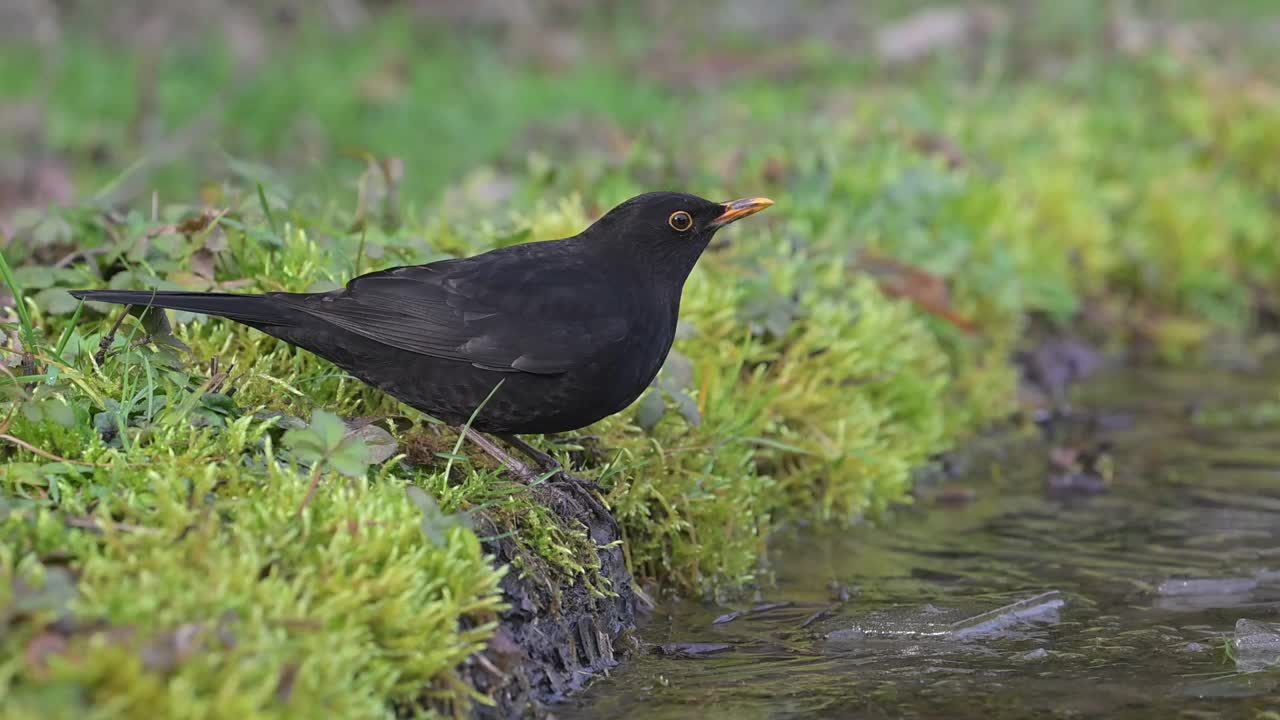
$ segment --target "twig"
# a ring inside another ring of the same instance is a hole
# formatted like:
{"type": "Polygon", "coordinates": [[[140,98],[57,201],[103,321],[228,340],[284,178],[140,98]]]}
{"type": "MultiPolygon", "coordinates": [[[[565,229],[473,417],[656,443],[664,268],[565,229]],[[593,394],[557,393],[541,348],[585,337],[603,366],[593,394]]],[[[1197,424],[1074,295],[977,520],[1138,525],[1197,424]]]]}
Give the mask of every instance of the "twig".
{"type": "Polygon", "coordinates": [[[57,462],[61,462],[75,465],[102,469],[110,466],[91,463],[73,460],[61,457],[43,450],[27,442],[6,433],[0,435],[0,440],[6,441],[32,453],[49,460],[57,462]]]}
{"type": "Polygon", "coordinates": [[[106,247],[101,248],[96,248],[78,249],[71,251],[56,261],[52,266],[56,268],[63,268],[69,265],[77,259],[83,258],[86,261],[97,255],[103,255],[109,253],[112,248],[106,247]]]}
{"type": "Polygon", "coordinates": [[[126,523],[114,523],[104,524],[88,516],[73,516],[64,518],[64,523],[71,527],[99,532],[103,532],[108,529],[129,533],[150,534],[156,534],[158,529],[126,523]]]}
{"type": "Polygon", "coordinates": [[[301,517],[305,510],[311,502],[317,490],[321,477],[321,462],[318,461],[313,467],[312,473],[308,490],[304,498],[297,511],[297,515],[301,517]]]}

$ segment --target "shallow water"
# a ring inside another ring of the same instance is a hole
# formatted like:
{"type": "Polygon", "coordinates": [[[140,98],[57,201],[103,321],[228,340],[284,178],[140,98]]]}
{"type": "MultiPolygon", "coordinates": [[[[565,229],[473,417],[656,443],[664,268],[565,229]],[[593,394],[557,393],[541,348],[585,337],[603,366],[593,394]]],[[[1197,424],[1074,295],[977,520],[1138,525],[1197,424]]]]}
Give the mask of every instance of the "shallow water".
{"type": "Polygon", "coordinates": [[[1079,422],[1057,428],[1051,441],[1032,434],[982,444],[947,483],[973,490],[972,502],[944,505],[927,495],[882,528],[866,527],[838,534],[795,533],[776,542],[769,556],[778,584],[753,602],[727,607],[688,602],[659,607],[641,626],[649,650],[555,713],[560,718],[1015,718],[1259,718],[1280,707],[1280,671],[1266,669],[1280,654],[1280,636],[1258,635],[1237,654],[1230,641],[1241,618],[1243,631],[1268,629],[1280,619],[1280,424],[1256,425],[1246,418],[1193,422],[1188,408],[1242,413],[1264,401],[1280,402],[1280,372],[1252,378],[1166,373],[1113,375],[1092,382],[1076,396],[1077,414],[1095,417],[1094,430],[1079,422]],[[1049,449],[1108,440],[1113,471],[1106,494],[1063,498],[1048,494],[1049,449]]]}

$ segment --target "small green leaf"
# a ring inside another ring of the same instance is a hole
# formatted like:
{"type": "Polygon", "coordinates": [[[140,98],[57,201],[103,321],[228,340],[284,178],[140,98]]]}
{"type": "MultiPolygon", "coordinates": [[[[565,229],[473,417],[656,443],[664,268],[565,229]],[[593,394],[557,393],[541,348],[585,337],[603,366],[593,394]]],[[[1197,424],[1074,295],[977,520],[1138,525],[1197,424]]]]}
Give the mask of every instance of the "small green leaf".
{"type": "Polygon", "coordinates": [[[57,288],[48,288],[37,293],[34,297],[35,302],[47,312],[54,315],[68,315],[74,313],[80,302],[64,290],[57,288]]]}
{"type": "Polygon", "coordinates": [[[469,525],[469,519],[446,515],[441,509],[435,497],[418,486],[407,486],[406,492],[411,500],[423,514],[422,528],[429,541],[436,546],[443,546],[447,541],[447,531],[453,527],[469,525]]]}
{"type": "Polygon", "coordinates": [[[56,398],[50,398],[45,400],[41,404],[41,408],[46,418],[64,427],[69,428],[74,427],[76,423],[76,418],[75,411],[70,406],[60,399],[56,398]]]}
{"type": "Polygon", "coordinates": [[[688,357],[676,350],[671,350],[660,372],[659,385],[665,389],[681,390],[693,388],[694,383],[694,372],[692,363],[688,357]]]}
{"type": "Polygon", "coordinates": [[[327,450],[335,449],[341,444],[346,432],[346,427],[342,420],[336,415],[322,410],[317,410],[313,414],[309,428],[314,432],[321,447],[327,450]]]}
{"type": "Polygon", "coordinates": [[[702,418],[697,401],[688,391],[679,391],[667,394],[676,404],[678,411],[691,426],[700,426],[702,418]]]}
{"type": "Polygon", "coordinates": [[[363,441],[353,438],[346,440],[337,448],[332,451],[328,458],[328,464],[336,471],[350,477],[357,478],[364,477],[370,464],[370,454],[367,446],[363,441]]]}
{"type": "Polygon", "coordinates": [[[16,268],[12,273],[21,287],[28,291],[45,289],[51,287],[56,281],[55,273],[52,268],[46,266],[31,265],[16,268]]]}
{"type": "Polygon", "coordinates": [[[135,274],[130,271],[126,270],[117,273],[110,278],[108,285],[108,289],[130,289],[134,288],[137,281],[135,274]]]}
{"type": "Polygon", "coordinates": [[[231,416],[239,416],[239,409],[234,400],[229,396],[223,393],[206,393],[201,398],[200,402],[202,407],[222,415],[231,416]]]}
{"type": "Polygon", "coordinates": [[[647,432],[652,430],[660,422],[666,411],[666,407],[662,392],[655,389],[647,394],[638,404],[635,421],[638,426],[647,432]]]}
{"type": "Polygon", "coordinates": [[[424,515],[433,518],[441,514],[440,509],[435,497],[428,493],[423,489],[417,486],[406,486],[406,493],[411,501],[415,504],[424,515]]]}
{"type": "Polygon", "coordinates": [[[297,461],[310,465],[320,462],[325,458],[328,449],[323,444],[321,439],[313,429],[307,428],[286,431],[282,441],[297,461]]]}
{"type": "Polygon", "coordinates": [[[64,568],[55,566],[44,566],[42,579],[35,583],[29,583],[20,577],[13,580],[11,612],[29,614],[40,612],[50,612],[61,615],[66,610],[77,594],[76,583],[70,571],[64,568]]]}
{"type": "Polygon", "coordinates": [[[118,432],[119,428],[116,415],[112,412],[102,412],[94,414],[93,421],[94,429],[101,435],[105,436],[118,432]]]}

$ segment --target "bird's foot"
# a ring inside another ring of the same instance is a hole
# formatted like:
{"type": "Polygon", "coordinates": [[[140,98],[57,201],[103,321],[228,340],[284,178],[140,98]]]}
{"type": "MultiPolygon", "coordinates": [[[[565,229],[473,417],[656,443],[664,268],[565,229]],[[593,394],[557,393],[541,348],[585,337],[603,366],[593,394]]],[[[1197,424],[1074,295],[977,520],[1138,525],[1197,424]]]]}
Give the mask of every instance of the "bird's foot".
{"type": "Polygon", "coordinates": [[[545,472],[560,473],[564,471],[563,466],[554,456],[542,451],[515,435],[511,434],[503,434],[497,436],[532,460],[545,472]]]}
{"type": "Polygon", "coordinates": [[[559,473],[559,480],[555,482],[556,485],[567,486],[568,490],[582,499],[595,514],[609,525],[615,537],[622,538],[621,531],[614,517],[602,501],[603,491],[597,483],[563,471],[559,473]]]}
{"type": "Polygon", "coordinates": [[[466,437],[495,459],[513,476],[521,483],[531,485],[546,478],[556,485],[564,486],[583,501],[595,514],[608,523],[617,537],[621,537],[621,532],[613,516],[602,502],[603,490],[596,482],[584,479],[566,471],[555,458],[538,450],[517,437],[508,435],[498,436],[528,456],[539,466],[539,472],[515,459],[478,431],[463,428],[466,437]]]}
{"type": "Polygon", "coordinates": [[[548,453],[542,451],[515,435],[506,434],[497,436],[518,450],[534,462],[543,475],[549,474],[553,477],[560,477],[562,481],[574,483],[587,489],[603,495],[604,491],[602,487],[594,481],[579,477],[567,471],[559,460],[548,453]]]}

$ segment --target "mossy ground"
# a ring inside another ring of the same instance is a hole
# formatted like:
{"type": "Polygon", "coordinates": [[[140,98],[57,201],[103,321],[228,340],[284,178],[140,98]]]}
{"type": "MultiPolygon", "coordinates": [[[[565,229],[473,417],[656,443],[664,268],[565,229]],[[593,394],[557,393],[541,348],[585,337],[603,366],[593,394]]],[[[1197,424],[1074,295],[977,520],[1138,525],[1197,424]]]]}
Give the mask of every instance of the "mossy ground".
{"type": "Polygon", "coordinates": [[[1030,320],[1094,329],[1170,360],[1189,360],[1222,337],[1246,337],[1260,326],[1279,282],[1280,92],[1243,57],[1176,54],[1159,45],[1131,58],[1091,45],[1102,14],[1045,8],[1064,33],[1006,31],[935,65],[885,69],[829,39],[756,46],[748,29],[664,51],[641,23],[596,30],[577,63],[551,68],[391,16],[336,39],[320,29],[283,34],[274,55],[246,75],[229,47],[206,41],[159,53],[113,51],[78,29],[43,75],[18,69],[31,48],[9,42],[0,52],[6,99],[40,106],[42,149],[67,161],[80,198],[67,207],[9,217],[4,252],[25,303],[10,305],[1,503],[0,688],[8,714],[19,716],[361,717],[464,710],[475,700],[456,668],[489,640],[499,612],[502,573],[528,573],[549,590],[580,580],[607,595],[585,526],[559,516],[430,422],[308,355],[241,327],[177,313],[174,334],[188,352],[126,319],[100,364],[93,357],[116,315],[74,303],[63,289],[95,286],[297,291],[336,287],[360,271],[575,233],[613,202],[662,186],[718,198],[770,194],[777,206],[724,234],[687,286],[677,349],[652,392],[629,410],[570,437],[538,439],[606,488],[633,574],[665,591],[714,595],[768,579],[759,562],[772,527],[791,521],[854,522],[907,497],[913,468],[1019,408],[1011,356],[1030,320]],[[368,433],[352,438],[319,409],[345,418],[379,416],[403,456],[373,464],[368,433]],[[121,172],[160,144],[139,122],[176,134],[194,124],[213,138],[187,139],[179,158],[121,172]],[[482,551],[479,524],[515,541],[517,561],[499,568],[482,551]],[[320,486],[304,513],[296,512],[315,478],[320,486]]]}

